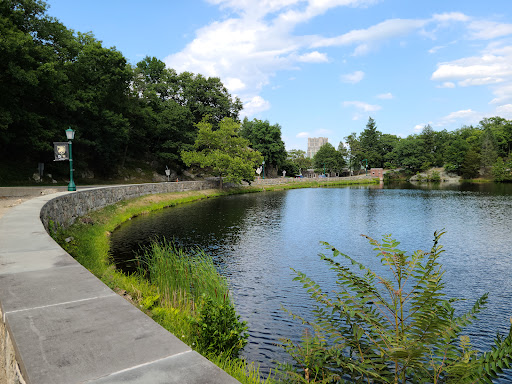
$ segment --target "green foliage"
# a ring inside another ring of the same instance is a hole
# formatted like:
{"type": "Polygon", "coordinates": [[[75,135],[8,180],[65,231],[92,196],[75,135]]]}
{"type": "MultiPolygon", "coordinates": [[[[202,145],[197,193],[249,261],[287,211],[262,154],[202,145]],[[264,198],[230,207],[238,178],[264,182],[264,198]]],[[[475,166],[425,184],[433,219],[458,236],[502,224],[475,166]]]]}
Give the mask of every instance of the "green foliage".
{"type": "Polygon", "coordinates": [[[512,181],[512,159],[506,162],[499,156],[494,165],[493,164],[492,173],[495,182],[508,182],[512,181]]]}
{"type": "Polygon", "coordinates": [[[377,128],[375,121],[370,117],[369,118],[365,130],[362,131],[359,139],[360,143],[361,155],[363,158],[368,160],[368,168],[382,167],[383,163],[384,151],[381,141],[382,134],[377,128]]]}
{"type": "Polygon", "coordinates": [[[437,182],[436,183],[441,181],[441,177],[439,172],[437,171],[432,171],[431,175],[430,173],[429,181],[433,182],[437,182]]]}
{"type": "Polygon", "coordinates": [[[315,168],[323,170],[324,168],[328,172],[340,172],[345,165],[345,160],[342,152],[337,151],[332,144],[326,143],[320,147],[318,151],[315,155],[313,159],[314,164],[315,168]]]}
{"type": "Polygon", "coordinates": [[[224,354],[220,355],[208,354],[206,357],[220,368],[239,381],[243,384],[268,384],[275,383],[272,374],[269,374],[266,379],[263,379],[258,366],[253,362],[250,363],[245,360],[238,358],[233,358],[224,354]]]}
{"type": "Polygon", "coordinates": [[[183,151],[181,155],[184,163],[188,165],[196,165],[216,176],[225,177],[226,181],[239,184],[244,180],[253,181],[256,167],[264,160],[260,153],[249,148],[249,140],[239,137],[240,124],[227,117],[221,121],[217,130],[213,130],[212,124],[205,119],[196,125],[199,130],[197,138],[194,145],[195,151],[183,151]]]}
{"type": "Polygon", "coordinates": [[[288,151],[288,160],[289,160],[297,166],[298,170],[299,171],[295,174],[302,174],[302,171],[307,169],[312,168],[313,164],[312,160],[308,157],[306,157],[306,152],[302,150],[297,149],[293,149],[288,151]]]}
{"type": "Polygon", "coordinates": [[[471,149],[467,152],[460,170],[461,174],[464,179],[470,179],[476,177],[480,168],[481,157],[478,153],[471,149]]]}
{"type": "Polygon", "coordinates": [[[211,354],[218,355],[225,354],[231,358],[236,358],[241,350],[246,345],[248,336],[246,322],[240,320],[240,316],[236,314],[233,304],[228,299],[223,302],[216,301],[208,296],[204,296],[200,305],[199,313],[199,317],[192,320],[192,330],[195,335],[195,346],[198,351],[203,354],[211,354]]]}
{"type": "Polygon", "coordinates": [[[327,243],[323,243],[332,253],[332,257],[319,255],[337,275],[337,290],[333,293],[324,292],[320,286],[304,274],[296,271],[297,278],[317,303],[314,313],[315,321],[311,322],[294,315],[313,328],[314,336],[306,336],[301,343],[295,344],[288,340],[284,341],[284,347],[296,361],[299,370],[289,371],[287,377],[291,382],[422,383],[463,383],[488,382],[504,369],[510,368],[512,364],[512,329],[506,337],[499,336],[492,351],[480,355],[472,348],[469,338],[463,334],[464,328],[471,324],[487,302],[487,295],[482,295],[468,312],[456,315],[454,305],[460,299],[446,298],[443,293],[443,269],[438,260],[443,251],[439,243],[442,233],[435,233],[433,246],[430,252],[417,251],[410,255],[399,249],[399,243],[388,235],[384,237],[381,243],[367,237],[383,267],[383,273],[379,274],[349,256],[342,253],[327,243]]]}
{"type": "Polygon", "coordinates": [[[279,124],[270,125],[269,120],[261,121],[263,120],[254,119],[250,121],[245,117],[241,127],[240,136],[248,140],[249,140],[251,148],[261,153],[263,156],[266,163],[266,167],[275,167],[282,168],[286,160],[287,153],[286,152],[284,143],[281,137],[281,128],[279,124]]]}
{"type": "Polygon", "coordinates": [[[187,252],[164,240],[160,242],[152,242],[137,258],[139,269],[139,273],[157,288],[162,301],[174,308],[185,308],[189,307],[193,309],[202,301],[204,295],[219,303],[223,303],[229,300],[229,292],[226,281],[217,271],[212,259],[200,250],[193,252],[187,252]]]}

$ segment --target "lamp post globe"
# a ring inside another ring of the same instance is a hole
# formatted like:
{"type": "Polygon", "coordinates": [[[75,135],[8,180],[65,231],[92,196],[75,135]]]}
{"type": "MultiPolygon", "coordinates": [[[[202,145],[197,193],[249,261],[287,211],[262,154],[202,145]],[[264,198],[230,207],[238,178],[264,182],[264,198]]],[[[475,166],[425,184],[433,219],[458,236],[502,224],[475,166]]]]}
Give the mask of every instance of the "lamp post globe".
{"type": "Polygon", "coordinates": [[[265,162],[263,159],[262,164],[262,178],[265,179],[265,162]]]}
{"type": "Polygon", "coordinates": [[[69,128],[64,132],[66,132],[66,136],[68,140],[69,148],[69,154],[70,174],[70,181],[68,185],[68,191],[76,191],[76,186],[73,179],[73,170],[72,149],[72,141],[74,138],[75,132],[73,129],[69,128]]]}

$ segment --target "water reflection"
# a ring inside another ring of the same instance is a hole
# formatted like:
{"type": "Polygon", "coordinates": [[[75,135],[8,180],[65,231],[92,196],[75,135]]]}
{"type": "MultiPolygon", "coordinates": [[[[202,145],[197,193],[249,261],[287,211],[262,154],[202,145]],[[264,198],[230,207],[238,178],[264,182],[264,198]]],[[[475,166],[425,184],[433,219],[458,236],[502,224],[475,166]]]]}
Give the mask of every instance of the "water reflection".
{"type": "MultiPolygon", "coordinates": [[[[229,279],[237,309],[250,326],[250,339],[245,351],[247,358],[262,363],[263,371],[272,366],[271,361],[287,358],[275,344],[283,337],[299,340],[302,328],[280,309],[282,305],[294,312],[307,316],[313,304],[293,278],[290,268],[305,272],[329,290],[334,288],[335,277],[316,255],[324,251],[318,241],[327,241],[339,249],[378,270],[380,267],[369,244],[360,233],[379,239],[382,234],[392,233],[404,250],[430,249],[434,231],[444,228],[448,233],[441,239],[446,251],[441,260],[446,269],[446,291],[448,296],[469,298],[458,309],[467,309],[485,292],[490,292],[488,309],[481,314],[482,321],[467,331],[479,348],[487,348],[498,330],[506,333],[512,313],[511,275],[512,257],[512,185],[477,184],[465,185],[439,185],[432,188],[407,184],[399,186],[307,189],[234,196],[212,199],[176,207],[132,220],[112,235],[112,249],[119,264],[128,269],[131,265],[122,261],[133,258],[133,251],[154,236],[174,238],[184,247],[201,246],[217,259],[222,271],[229,279]]],[[[503,383],[512,381],[504,377],[503,383]]]]}

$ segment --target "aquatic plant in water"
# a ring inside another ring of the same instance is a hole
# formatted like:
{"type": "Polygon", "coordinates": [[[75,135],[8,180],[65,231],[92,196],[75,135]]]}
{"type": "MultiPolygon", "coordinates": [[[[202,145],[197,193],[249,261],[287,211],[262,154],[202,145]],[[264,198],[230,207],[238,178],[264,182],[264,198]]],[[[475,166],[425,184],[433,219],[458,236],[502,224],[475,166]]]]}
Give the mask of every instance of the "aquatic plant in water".
{"type": "Polygon", "coordinates": [[[380,275],[351,257],[342,253],[327,243],[322,244],[332,252],[332,257],[319,255],[337,275],[337,290],[332,293],[324,292],[320,286],[301,272],[296,271],[295,280],[299,281],[317,303],[314,313],[314,322],[293,314],[313,331],[306,332],[300,344],[284,339],[283,347],[297,363],[293,366],[289,365],[281,368],[286,382],[415,383],[491,383],[503,370],[512,367],[512,326],[507,336],[498,335],[490,352],[480,353],[472,348],[469,337],[463,334],[465,328],[474,321],[487,302],[487,293],[479,298],[468,312],[456,316],[453,304],[460,299],[446,298],[443,293],[443,279],[444,271],[438,260],[443,251],[439,241],[443,233],[435,232],[434,244],[430,252],[416,251],[411,256],[398,249],[399,243],[387,235],[380,243],[367,237],[381,263],[388,271],[387,277],[380,275]]]}

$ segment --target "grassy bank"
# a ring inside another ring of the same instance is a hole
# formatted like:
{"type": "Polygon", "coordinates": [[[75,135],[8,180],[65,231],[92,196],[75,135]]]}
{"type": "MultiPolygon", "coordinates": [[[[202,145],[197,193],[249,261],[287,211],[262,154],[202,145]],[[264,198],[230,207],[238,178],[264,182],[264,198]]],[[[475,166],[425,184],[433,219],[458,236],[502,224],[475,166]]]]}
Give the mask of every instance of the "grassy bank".
{"type": "MultiPolygon", "coordinates": [[[[65,231],[52,229],[52,234],[64,249],[111,288],[145,312],[160,324],[188,344],[194,347],[195,339],[190,319],[197,315],[189,306],[172,304],[176,296],[173,292],[179,292],[179,287],[170,291],[162,287],[173,282],[163,281],[164,286],[150,281],[141,274],[126,275],[112,265],[109,253],[109,236],[118,226],[134,217],[180,204],[184,204],[203,199],[236,194],[289,189],[376,183],[374,179],[364,180],[349,180],[298,182],[276,185],[247,187],[222,191],[216,190],[196,191],[151,195],[125,201],[88,214],[78,219],[76,223],[65,231]]],[[[258,383],[262,382],[255,366],[236,359],[220,356],[209,358],[231,375],[243,383],[258,383]]]]}

